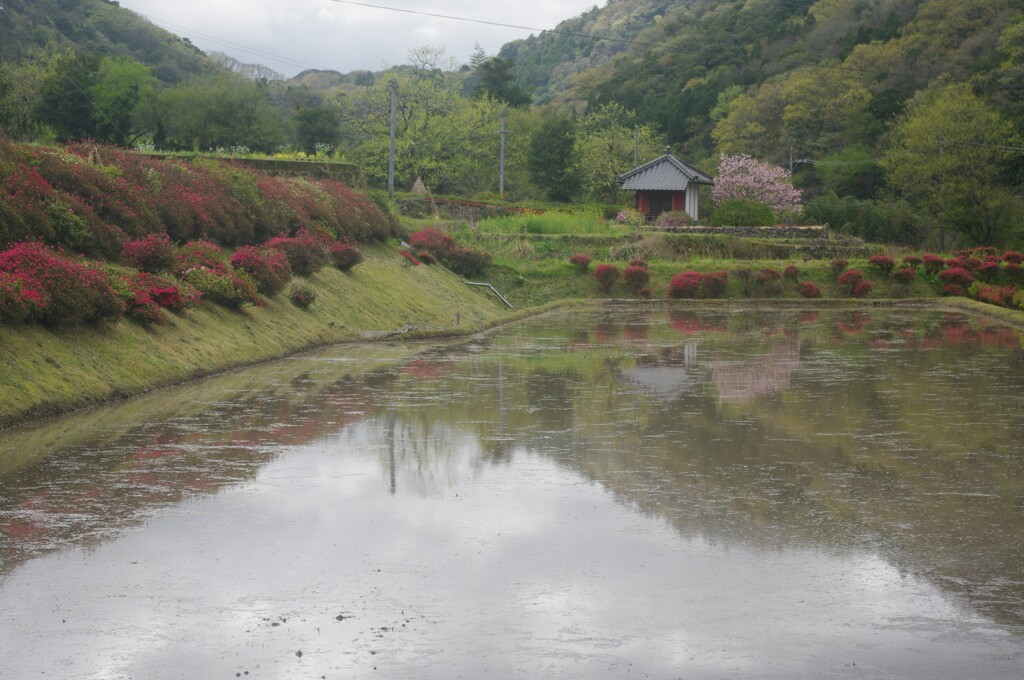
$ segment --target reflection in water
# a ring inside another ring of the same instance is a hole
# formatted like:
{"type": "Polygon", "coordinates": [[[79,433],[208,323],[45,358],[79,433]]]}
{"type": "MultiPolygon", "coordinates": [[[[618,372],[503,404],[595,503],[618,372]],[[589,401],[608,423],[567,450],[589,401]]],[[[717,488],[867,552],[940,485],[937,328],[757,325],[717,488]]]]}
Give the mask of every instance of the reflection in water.
{"type": "Polygon", "coordinates": [[[476,677],[491,675],[816,678],[823,677],[1018,678],[1024,664],[1024,465],[1019,446],[1024,430],[1023,359],[1017,332],[955,315],[892,312],[745,312],[603,312],[537,320],[470,343],[364,369],[341,348],[173,391],[120,407],[0,438],[0,459],[11,461],[0,479],[0,648],[11,677],[229,677],[248,671],[254,677],[476,677]]]}

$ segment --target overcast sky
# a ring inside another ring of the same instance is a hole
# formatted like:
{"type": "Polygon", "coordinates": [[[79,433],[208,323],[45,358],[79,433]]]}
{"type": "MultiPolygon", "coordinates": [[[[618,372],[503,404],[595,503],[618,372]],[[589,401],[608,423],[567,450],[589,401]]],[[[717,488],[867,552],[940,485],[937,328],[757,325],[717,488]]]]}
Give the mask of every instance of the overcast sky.
{"type": "MultiPolygon", "coordinates": [[[[342,72],[363,69],[375,71],[407,62],[409,49],[422,46],[440,46],[460,63],[467,63],[476,43],[493,56],[504,43],[529,36],[530,31],[386,10],[326,0],[120,0],[120,5],[149,18],[155,24],[189,40],[205,51],[222,51],[245,63],[261,63],[289,76],[308,68],[332,69],[342,72]]],[[[490,3],[468,0],[366,0],[365,4],[545,29],[552,29],[561,21],[578,15],[594,6],[594,0],[524,0],[490,3]]]]}

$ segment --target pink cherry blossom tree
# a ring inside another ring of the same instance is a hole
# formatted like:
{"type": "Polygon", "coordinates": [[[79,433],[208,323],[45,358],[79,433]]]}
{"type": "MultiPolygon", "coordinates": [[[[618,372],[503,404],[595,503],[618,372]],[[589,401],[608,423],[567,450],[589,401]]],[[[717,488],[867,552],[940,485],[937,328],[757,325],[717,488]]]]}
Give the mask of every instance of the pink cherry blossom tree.
{"type": "Polygon", "coordinates": [[[718,205],[725,201],[733,199],[743,199],[755,201],[769,206],[777,215],[798,214],[801,209],[801,191],[793,186],[791,173],[784,168],[759,161],[748,155],[723,155],[720,158],[719,168],[712,193],[713,202],[718,205]]]}

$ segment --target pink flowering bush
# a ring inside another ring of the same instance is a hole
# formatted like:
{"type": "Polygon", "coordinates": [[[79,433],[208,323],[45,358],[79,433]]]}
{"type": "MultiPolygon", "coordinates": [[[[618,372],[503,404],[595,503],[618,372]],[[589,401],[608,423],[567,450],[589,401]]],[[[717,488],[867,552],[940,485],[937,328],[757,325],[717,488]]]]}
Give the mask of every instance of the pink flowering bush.
{"type": "Polygon", "coordinates": [[[756,160],[748,155],[721,155],[719,163],[719,167],[712,194],[713,202],[717,205],[733,199],[745,199],[766,205],[777,214],[799,214],[801,207],[801,191],[793,187],[791,174],[786,169],[756,160]]]}
{"type": "Polygon", "coordinates": [[[620,277],[620,270],[615,265],[609,264],[600,264],[595,271],[595,279],[603,293],[608,293],[620,277]]]}
{"type": "Polygon", "coordinates": [[[1002,256],[1002,260],[1007,263],[1013,264],[1020,265],[1024,262],[1024,254],[1016,251],[1006,251],[1002,256]]]}

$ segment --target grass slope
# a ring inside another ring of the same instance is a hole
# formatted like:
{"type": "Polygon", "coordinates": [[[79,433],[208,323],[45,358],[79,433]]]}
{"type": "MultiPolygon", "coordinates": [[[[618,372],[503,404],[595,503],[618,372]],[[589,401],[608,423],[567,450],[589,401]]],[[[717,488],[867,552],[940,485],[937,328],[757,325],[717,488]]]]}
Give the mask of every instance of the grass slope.
{"type": "Polygon", "coordinates": [[[248,306],[234,311],[208,304],[171,319],[166,326],[144,327],[132,322],[54,330],[33,326],[0,328],[0,426],[33,417],[59,413],[114,398],[128,396],[233,368],[285,356],[314,346],[379,337],[404,330],[406,336],[440,335],[473,332],[509,317],[508,310],[488,290],[468,287],[461,279],[440,267],[409,267],[393,248],[384,245],[364,248],[365,262],[346,274],[329,267],[306,282],[319,296],[308,310],[298,309],[283,295],[267,300],[263,308],[248,306]]]}

